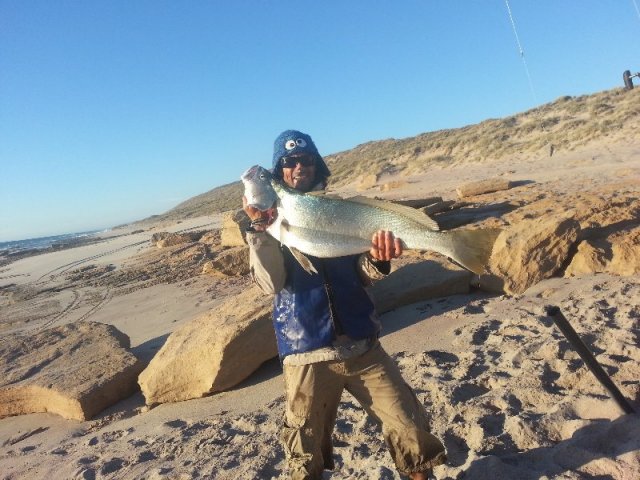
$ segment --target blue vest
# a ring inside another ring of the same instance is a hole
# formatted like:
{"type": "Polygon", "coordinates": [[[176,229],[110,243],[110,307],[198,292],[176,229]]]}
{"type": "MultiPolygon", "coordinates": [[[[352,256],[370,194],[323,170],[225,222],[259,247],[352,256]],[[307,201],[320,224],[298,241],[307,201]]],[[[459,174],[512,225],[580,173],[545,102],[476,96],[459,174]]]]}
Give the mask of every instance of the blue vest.
{"type": "Polygon", "coordinates": [[[374,307],[362,284],[357,265],[359,255],[323,259],[307,256],[318,272],[310,274],[304,270],[286,247],[283,248],[284,262],[287,276],[285,286],[275,297],[273,319],[280,358],[295,353],[301,353],[332,345],[337,335],[346,335],[353,340],[377,337],[381,326],[374,314],[374,307]]]}

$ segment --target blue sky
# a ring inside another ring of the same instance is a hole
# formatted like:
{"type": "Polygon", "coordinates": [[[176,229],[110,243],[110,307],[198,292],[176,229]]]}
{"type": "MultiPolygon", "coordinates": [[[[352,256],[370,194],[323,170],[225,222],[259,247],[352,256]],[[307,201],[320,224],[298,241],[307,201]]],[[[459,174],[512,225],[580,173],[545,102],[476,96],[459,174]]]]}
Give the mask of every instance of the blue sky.
{"type": "Polygon", "coordinates": [[[640,15],[636,0],[509,0],[531,78],[532,91],[503,0],[346,1],[284,1],[0,0],[0,241],[105,228],[164,212],[192,196],[236,180],[252,164],[270,166],[273,140],[284,129],[295,128],[311,134],[323,155],[346,150],[366,141],[411,136],[424,132],[459,127],[520,112],[565,95],[581,95],[622,86],[623,70],[640,71],[640,15]]]}

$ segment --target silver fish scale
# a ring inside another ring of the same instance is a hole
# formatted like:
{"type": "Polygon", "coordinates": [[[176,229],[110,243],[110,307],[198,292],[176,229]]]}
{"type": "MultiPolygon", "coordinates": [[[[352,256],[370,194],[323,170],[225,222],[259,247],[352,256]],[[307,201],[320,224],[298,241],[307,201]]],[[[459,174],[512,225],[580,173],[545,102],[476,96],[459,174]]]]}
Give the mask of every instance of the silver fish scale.
{"type": "Polygon", "coordinates": [[[400,215],[394,212],[350,201],[312,195],[284,194],[280,193],[280,202],[278,210],[289,224],[308,229],[341,235],[362,237],[370,241],[372,234],[381,229],[391,231],[397,236],[403,239],[407,244],[415,244],[414,238],[419,242],[423,242],[426,234],[435,240],[441,233],[432,231],[409,218],[400,215]]]}

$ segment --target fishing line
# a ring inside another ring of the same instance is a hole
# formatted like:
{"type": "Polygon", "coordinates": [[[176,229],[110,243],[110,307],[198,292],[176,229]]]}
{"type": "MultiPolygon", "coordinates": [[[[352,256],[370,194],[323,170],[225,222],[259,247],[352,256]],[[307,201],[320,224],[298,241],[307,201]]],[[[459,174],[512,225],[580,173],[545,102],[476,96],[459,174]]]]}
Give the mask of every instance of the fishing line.
{"type": "Polygon", "coordinates": [[[637,14],[639,19],[640,19],[640,10],[637,4],[636,0],[632,0],[633,3],[637,14]]]}
{"type": "Polygon", "coordinates": [[[538,102],[537,98],[528,66],[526,60],[523,47],[522,47],[516,27],[515,23],[510,6],[508,0],[504,0],[506,5],[510,21],[512,26],[516,41],[529,83],[530,89],[534,98],[536,105],[538,102]]]}

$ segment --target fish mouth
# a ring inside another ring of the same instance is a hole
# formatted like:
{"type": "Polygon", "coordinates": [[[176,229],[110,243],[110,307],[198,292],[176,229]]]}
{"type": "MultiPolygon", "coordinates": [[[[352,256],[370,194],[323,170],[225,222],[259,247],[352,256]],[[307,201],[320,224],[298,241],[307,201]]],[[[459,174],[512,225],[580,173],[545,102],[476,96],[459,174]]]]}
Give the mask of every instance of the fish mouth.
{"type": "Polygon", "coordinates": [[[264,168],[259,165],[255,165],[246,170],[239,178],[245,183],[257,180],[258,182],[262,182],[271,180],[272,176],[271,172],[264,168]]]}
{"type": "Polygon", "coordinates": [[[256,171],[260,168],[258,165],[254,165],[246,170],[241,176],[241,180],[244,180],[249,178],[254,175],[255,175],[256,171]]]}

